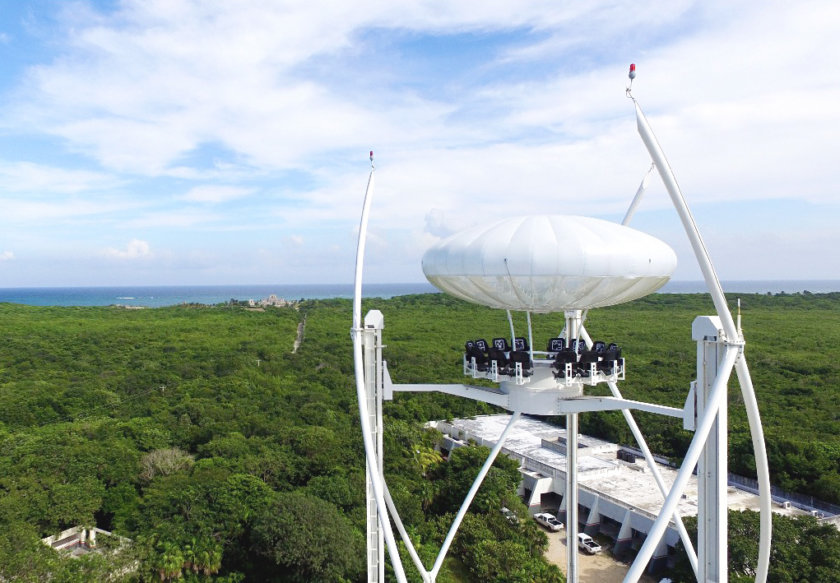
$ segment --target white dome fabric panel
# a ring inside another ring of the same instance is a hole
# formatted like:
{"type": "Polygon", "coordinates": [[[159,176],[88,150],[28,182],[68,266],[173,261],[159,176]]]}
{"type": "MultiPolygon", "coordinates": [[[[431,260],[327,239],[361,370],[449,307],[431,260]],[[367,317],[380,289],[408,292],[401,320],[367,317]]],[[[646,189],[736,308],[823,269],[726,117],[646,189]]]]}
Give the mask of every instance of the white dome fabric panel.
{"type": "Polygon", "coordinates": [[[541,313],[606,306],[633,300],[654,292],[667,282],[677,265],[676,255],[667,244],[640,231],[604,220],[568,215],[537,215],[502,220],[488,226],[478,226],[452,236],[429,249],[423,257],[422,266],[427,279],[441,291],[468,301],[496,308],[541,313]]]}

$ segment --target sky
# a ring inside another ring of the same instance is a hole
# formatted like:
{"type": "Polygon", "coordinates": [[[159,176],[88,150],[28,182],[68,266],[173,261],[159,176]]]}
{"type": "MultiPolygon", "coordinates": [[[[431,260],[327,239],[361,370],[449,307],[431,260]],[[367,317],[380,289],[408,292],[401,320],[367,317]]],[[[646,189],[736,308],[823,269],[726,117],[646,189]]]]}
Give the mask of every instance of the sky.
{"type": "MultiPolygon", "coordinates": [[[[375,150],[376,186],[371,211],[365,278],[372,283],[423,281],[420,258],[434,242],[467,227],[511,216],[544,213],[576,214],[620,222],[651,161],[636,131],[634,108],[625,95],[629,63],[638,65],[632,89],[668,157],[722,280],[840,279],[840,42],[840,5],[834,0],[683,0],[661,1],[471,0],[286,2],[275,0],[126,0],[120,1],[0,0],[0,287],[55,286],[351,283],[359,221],[370,165],[368,151],[375,150]]],[[[654,176],[631,225],[666,241],[679,255],[675,280],[702,279],[683,228],[658,177],[654,176]]]]}

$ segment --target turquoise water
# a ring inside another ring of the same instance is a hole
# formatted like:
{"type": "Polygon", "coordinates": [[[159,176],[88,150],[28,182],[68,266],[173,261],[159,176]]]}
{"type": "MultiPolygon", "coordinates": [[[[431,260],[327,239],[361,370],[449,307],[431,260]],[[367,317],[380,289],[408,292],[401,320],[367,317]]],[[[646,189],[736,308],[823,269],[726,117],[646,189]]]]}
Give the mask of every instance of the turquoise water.
{"type": "MultiPolygon", "coordinates": [[[[219,286],[160,286],[9,288],[0,289],[0,302],[45,306],[104,306],[118,304],[132,306],[159,307],[187,303],[214,305],[232,300],[260,300],[273,294],[288,300],[338,298],[351,298],[353,294],[353,284],[281,285],[261,285],[219,286]]],[[[814,293],[840,292],[840,280],[819,280],[791,281],[743,281],[721,282],[726,293],[799,293],[807,291],[814,293]]],[[[436,288],[427,283],[395,283],[391,284],[369,284],[364,286],[363,293],[364,297],[375,297],[388,298],[401,295],[437,292],[436,288]]],[[[661,289],[659,293],[703,293],[707,291],[703,282],[671,281],[661,289]]]]}
{"type": "MultiPolygon", "coordinates": [[[[351,298],[353,294],[353,284],[320,284],[316,285],[252,285],[230,286],[145,286],[99,287],[29,288],[10,288],[0,289],[0,302],[45,306],[98,306],[117,305],[159,307],[188,303],[195,303],[211,305],[227,302],[232,299],[243,301],[251,299],[257,301],[273,294],[288,300],[338,298],[351,298]]],[[[430,293],[438,291],[428,283],[406,283],[402,284],[370,284],[363,287],[363,296],[388,298],[393,296],[419,293],[430,293]]]]}

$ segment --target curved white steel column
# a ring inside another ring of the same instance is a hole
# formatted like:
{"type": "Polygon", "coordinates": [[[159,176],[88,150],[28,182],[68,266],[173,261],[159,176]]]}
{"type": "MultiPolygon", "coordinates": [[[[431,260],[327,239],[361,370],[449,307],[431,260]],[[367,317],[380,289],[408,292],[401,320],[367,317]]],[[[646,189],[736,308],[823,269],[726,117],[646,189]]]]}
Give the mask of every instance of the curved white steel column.
{"type": "Polygon", "coordinates": [[[423,578],[423,582],[430,581],[429,573],[425,568],[402,522],[389,491],[387,484],[383,482],[385,500],[392,520],[393,520],[415,566],[423,578]]]}
{"type": "Polygon", "coordinates": [[[760,496],[760,533],[761,539],[756,576],[756,581],[762,583],[766,581],[768,575],[770,555],[770,540],[772,529],[771,487],[769,477],[769,465],[765,447],[763,428],[761,424],[756,397],[745,356],[741,356],[736,362],[736,371],[745,405],[754,449],[759,490],[767,496],[760,496]],[[766,544],[764,538],[767,537],[766,544]]]}
{"type": "MultiPolygon", "coordinates": [[[[727,337],[727,342],[737,342],[741,341],[739,332],[729,311],[723,291],[707,250],[697,227],[665,156],[637,101],[630,95],[635,107],[638,131],[663,181],[681,220],[694,252],[727,337]]],[[[756,574],[756,583],[765,583],[769,566],[770,547],[772,535],[771,502],[769,471],[763,432],[753,386],[751,380],[741,383],[742,378],[749,379],[748,366],[741,355],[738,378],[744,400],[753,443],[759,489],[761,517],[760,524],[759,557],[756,574]]]]}
{"type": "Polygon", "coordinates": [[[353,311],[353,323],[352,334],[354,353],[354,362],[357,396],[367,466],[370,474],[381,526],[398,583],[406,583],[406,577],[388,516],[383,491],[382,474],[378,466],[375,447],[371,435],[371,431],[366,400],[362,348],[362,322],[361,315],[362,277],[369,211],[374,187],[374,170],[372,166],[367,186],[360,225],[356,259],[353,311]]]}

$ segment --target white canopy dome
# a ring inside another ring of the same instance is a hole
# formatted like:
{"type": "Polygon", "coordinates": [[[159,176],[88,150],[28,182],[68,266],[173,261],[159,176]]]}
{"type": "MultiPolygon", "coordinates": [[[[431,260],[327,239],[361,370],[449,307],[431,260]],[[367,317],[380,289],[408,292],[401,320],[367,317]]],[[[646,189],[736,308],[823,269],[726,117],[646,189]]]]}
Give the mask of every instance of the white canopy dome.
{"type": "Polygon", "coordinates": [[[423,270],[428,280],[439,289],[458,298],[490,307],[541,313],[606,306],[633,300],[654,292],[668,281],[677,264],[676,254],[667,244],[651,236],[631,228],[599,219],[564,215],[541,215],[514,218],[472,228],[452,236],[429,249],[422,259],[423,270]]]}

